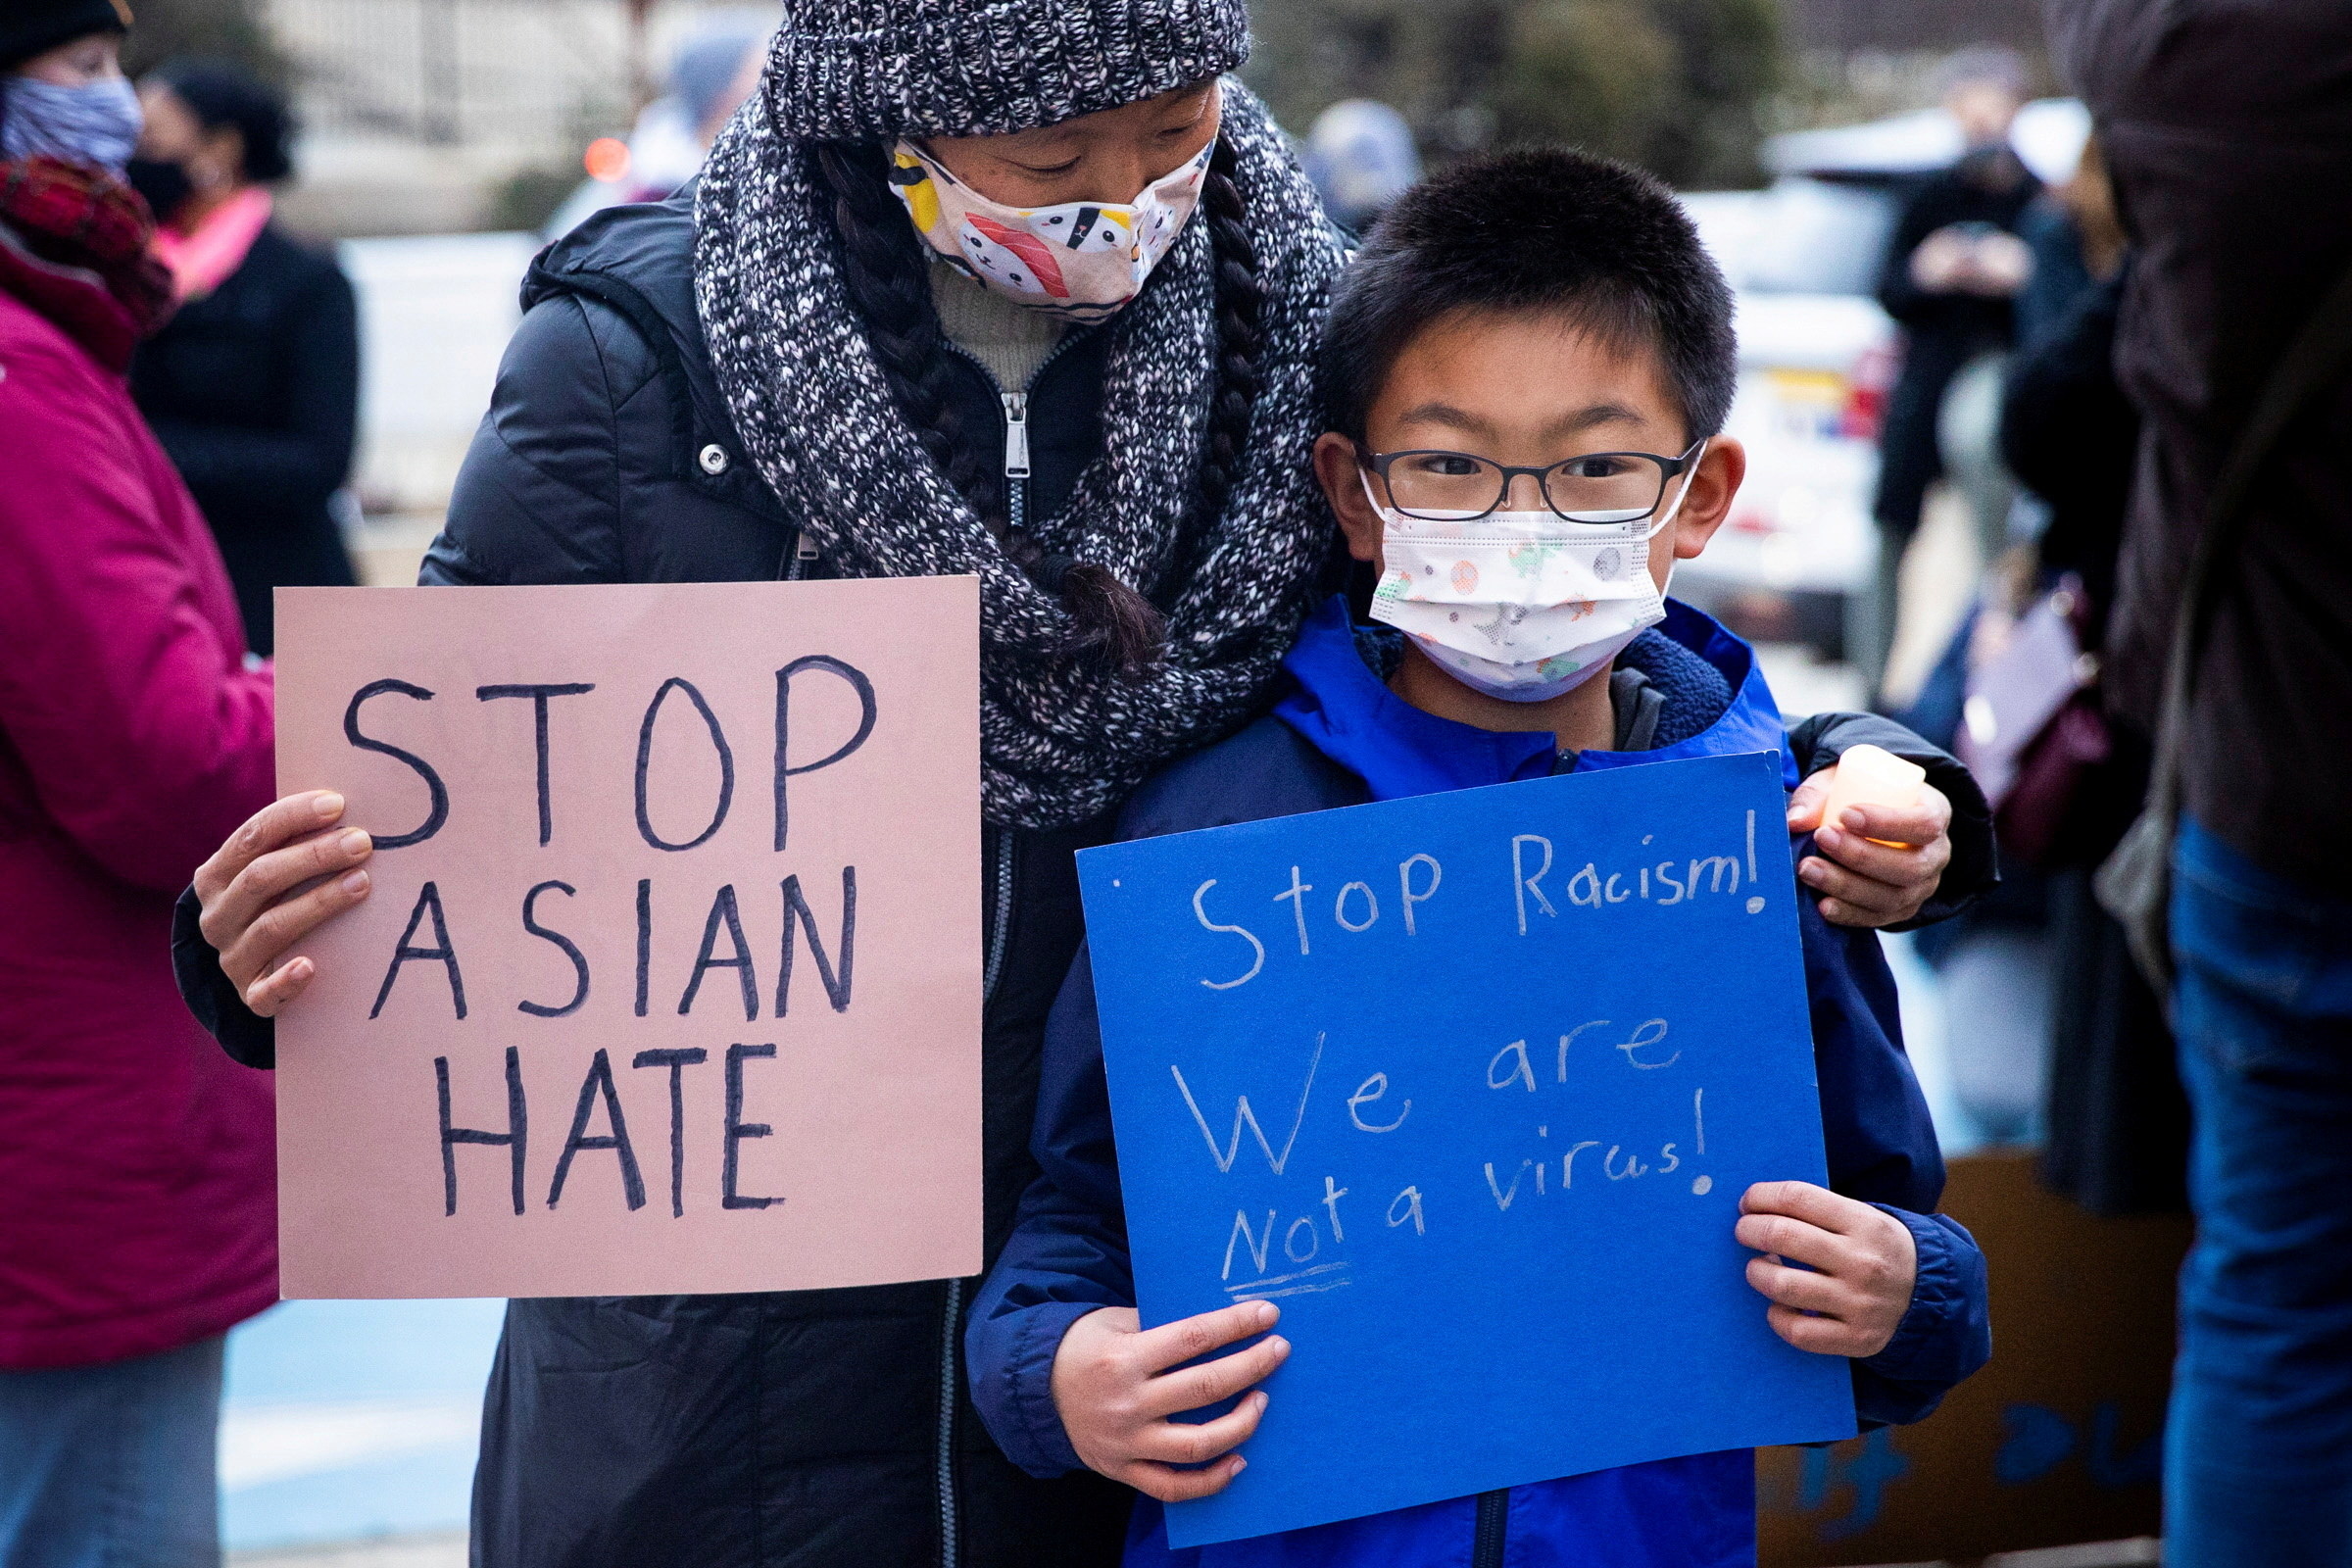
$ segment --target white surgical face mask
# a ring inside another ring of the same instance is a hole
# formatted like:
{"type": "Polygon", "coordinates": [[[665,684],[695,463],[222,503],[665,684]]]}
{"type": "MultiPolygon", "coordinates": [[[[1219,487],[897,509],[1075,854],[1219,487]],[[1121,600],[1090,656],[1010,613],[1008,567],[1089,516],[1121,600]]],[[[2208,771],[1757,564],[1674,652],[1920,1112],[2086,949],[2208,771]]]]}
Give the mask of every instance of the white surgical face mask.
{"type": "Polygon", "coordinates": [[[1572,523],[1547,509],[1433,520],[1409,516],[1380,504],[1361,469],[1366,495],[1384,521],[1384,573],[1374,593],[1371,614],[1412,638],[1426,655],[1470,688],[1509,702],[1543,702],[1583,685],[1640,633],[1664,618],[1663,592],[1648,572],[1648,542],[1674,522],[1696,472],[1694,460],[1671,505],[1661,513],[1616,524],[1572,523]]]}

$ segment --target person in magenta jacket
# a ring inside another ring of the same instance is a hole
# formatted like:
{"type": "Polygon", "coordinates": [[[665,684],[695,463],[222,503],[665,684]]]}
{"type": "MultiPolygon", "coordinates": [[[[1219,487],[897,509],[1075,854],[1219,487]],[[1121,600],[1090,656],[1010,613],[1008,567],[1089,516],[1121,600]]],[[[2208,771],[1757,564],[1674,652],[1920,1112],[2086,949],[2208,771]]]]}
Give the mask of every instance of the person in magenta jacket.
{"type": "Polygon", "coordinates": [[[177,1001],[168,937],[173,898],[214,846],[272,794],[271,674],[246,658],[236,603],[204,518],[131,402],[123,375],[134,344],[169,311],[169,283],[147,259],[148,214],[110,170],[137,135],[137,105],[114,61],[121,22],[108,1],[31,0],[0,25],[0,1561],[22,1568],[101,1561],[160,1568],[219,1562],[215,1455],[223,1332],[277,1298],[270,1081],[215,1050],[177,1001]]]}

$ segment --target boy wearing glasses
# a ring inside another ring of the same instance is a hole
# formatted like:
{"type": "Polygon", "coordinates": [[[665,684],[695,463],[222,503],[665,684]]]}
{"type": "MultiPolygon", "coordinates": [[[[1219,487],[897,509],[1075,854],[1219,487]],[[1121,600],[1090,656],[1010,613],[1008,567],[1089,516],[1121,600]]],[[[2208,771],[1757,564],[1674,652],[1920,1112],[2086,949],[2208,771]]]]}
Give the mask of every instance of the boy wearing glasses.
{"type": "MultiPolygon", "coordinates": [[[[1642,173],[1573,153],[1527,151],[1469,166],[1411,190],[1388,215],[1339,287],[1326,330],[1325,370],[1334,422],[1313,459],[1352,555],[1378,570],[1371,616],[1392,630],[1357,628],[1336,597],[1313,617],[1286,665],[1292,684],[1271,717],[1174,767],[1138,793],[1120,824],[1125,838],[1589,768],[1784,747],[1781,719],[1745,647],[1703,615],[1663,598],[1675,561],[1698,556],[1726,516],[1744,472],[1740,445],[1720,433],[1737,377],[1730,294],[1672,195],[1642,173]]],[[[976,1305],[967,1345],[976,1403],[1005,1454],[1040,1476],[1086,1465],[1141,1491],[1126,1561],[1217,1568],[1438,1562],[1726,1568],[1754,1561],[1752,1455],[1745,1450],[1666,1459],[1223,1545],[1171,1550],[1157,1504],[1222,1490],[1268,1402],[1258,1385],[1287,1355],[1273,1303],[1255,1300],[1139,1333],[1088,958],[1082,953],[1049,1025],[1034,1146],[1042,1170],[976,1305]],[[1173,1419],[1239,1395],[1231,1411],[1198,1425],[1173,1419]]],[[[1770,1326],[1798,1349],[1849,1358],[1864,1425],[1918,1421],[1989,1354],[1984,1260],[1964,1229],[1934,1214],[1943,1168],[1920,1093],[1901,1051],[1892,986],[1872,932],[1834,926],[1798,899],[1831,1184],[1762,1183],[1745,1193],[1736,1232],[1770,1326]]]]}

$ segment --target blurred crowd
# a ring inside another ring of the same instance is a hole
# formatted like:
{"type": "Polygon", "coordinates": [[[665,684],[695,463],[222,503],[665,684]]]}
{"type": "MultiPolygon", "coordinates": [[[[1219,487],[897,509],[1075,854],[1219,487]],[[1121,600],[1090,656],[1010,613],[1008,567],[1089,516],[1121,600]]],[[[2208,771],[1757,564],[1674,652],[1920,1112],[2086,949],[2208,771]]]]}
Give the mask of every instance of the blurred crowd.
{"type": "Polygon", "coordinates": [[[1870,622],[1886,638],[1860,652],[1865,677],[1878,681],[1905,617],[1904,567],[1932,489],[1942,484],[1969,526],[1984,575],[1927,678],[1892,709],[1972,764],[1996,805],[2005,881],[1995,898],[1918,940],[1945,986],[1956,1095],[1978,1131],[1995,1143],[2041,1143],[2052,1184],[2103,1213],[2159,1209],[2180,1202],[2185,1122],[2161,1007],[2089,885],[2144,798],[2149,764],[2144,732],[2108,722],[2097,679],[2139,428],[2113,370],[2114,328],[2126,279],[2127,253],[2097,134],[2084,141],[2070,176],[2046,186],[2029,171],[2010,138],[2029,86],[2024,63],[2006,50],[1964,51],[1945,66],[1946,103],[1965,146],[1953,165],[1918,181],[1902,205],[1882,270],[1878,297],[1902,333],[1901,369],[1887,404],[1874,511],[1882,541],[1870,622]]]}
{"type": "MultiPolygon", "coordinates": [[[[1906,189],[1876,290],[1901,336],[1872,508],[1882,549],[1854,657],[1882,708],[1970,765],[1993,809],[2004,879],[1995,895],[1915,940],[1944,984],[1958,1101],[1991,1141],[2037,1146],[2046,1184],[2104,1215],[2192,1207],[2199,1237],[2181,1283],[2181,1345],[2167,1442],[2168,1561],[2196,1568],[2352,1564],[2352,827],[2341,773],[2352,740],[2352,209],[2337,197],[2352,176],[2352,14],[2308,0],[2051,0],[2051,61],[2094,127],[2070,172],[2045,184],[2014,149],[2011,126],[2035,86],[2027,61],[1991,47],[1955,55],[1941,85],[1964,151],[1906,189]],[[1895,701],[1880,689],[1911,602],[1903,565],[1939,495],[1964,514],[1984,571],[1924,682],[1895,701]]],[[[0,1568],[217,1561],[213,1450],[225,1331],[276,1299],[270,1091],[189,1019],[170,969],[173,903],[200,862],[271,797],[271,589],[355,582],[342,520],[358,427],[359,341],[353,288],[331,258],[280,230],[270,193],[293,172],[293,122],[282,91],[224,61],[174,60],[130,82],[119,65],[128,16],[115,0],[14,0],[0,23],[0,1568]]],[[[551,222],[548,237],[685,185],[760,76],[773,8],[710,17],[679,48],[664,91],[551,222]]],[[[1392,107],[1355,99],[1329,108],[1298,145],[1330,218],[1358,232],[1422,174],[1412,133],[1392,107]]]]}
{"type": "Polygon", "coordinates": [[[2093,131],[2070,178],[2041,186],[2008,141],[2027,85],[2022,63],[1998,51],[1970,51],[1949,64],[1946,100],[1967,151],[1909,196],[1886,260],[1879,298],[1903,330],[1903,363],[1885,422],[1878,494],[1880,624],[1898,624],[1904,561],[1934,483],[1952,485],[1991,566],[1907,718],[1968,760],[1994,805],[2006,884],[1992,900],[1918,940],[1943,973],[1954,1070],[1964,1106],[1994,1138],[2040,1142],[2046,1180],[2100,1213],[2192,1205],[2199,1235],[2180,1283],[2180,1346],[2167,1438],[2167,1561],[2205,1564],[2352,1562],[2352,1207],[2340,1196],[2352,1146],[2352,843],[2336,760],[2352,740],[2352,532],[2341,442],[2352,406],[2352,220],[2313,195],[2352,167],[2352,127],[2332,83],[2352,57],[2352,27],[2329,8],[2072,5],[2051,6],[2053,63],[2088,107],[2093,131]]]}

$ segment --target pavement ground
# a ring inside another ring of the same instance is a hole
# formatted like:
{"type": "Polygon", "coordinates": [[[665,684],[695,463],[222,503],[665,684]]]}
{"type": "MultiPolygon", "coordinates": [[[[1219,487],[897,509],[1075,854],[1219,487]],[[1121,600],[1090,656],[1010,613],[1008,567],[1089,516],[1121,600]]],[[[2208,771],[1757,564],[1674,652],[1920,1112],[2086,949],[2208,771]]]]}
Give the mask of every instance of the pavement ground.
{"type": "Polygon", "coordinates": [[[467,1568],[467,1539],[463,1530],[357,1541],[334,1544],[228,1553],[227,1568],[467,1568]]]}
{"type": "MultiPolygon", "coordinates": [[[[235,1330],[230,1337],[221,1446],[222,1535],[231,1551],[464,1530],[478,1435],[480,1401],[505,1305],[498,1300],[287,1301],[235,1330]]],[[[428,1560],[387,1560],[383,1568],[427,1568],[428,1560]]]]}

